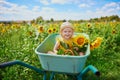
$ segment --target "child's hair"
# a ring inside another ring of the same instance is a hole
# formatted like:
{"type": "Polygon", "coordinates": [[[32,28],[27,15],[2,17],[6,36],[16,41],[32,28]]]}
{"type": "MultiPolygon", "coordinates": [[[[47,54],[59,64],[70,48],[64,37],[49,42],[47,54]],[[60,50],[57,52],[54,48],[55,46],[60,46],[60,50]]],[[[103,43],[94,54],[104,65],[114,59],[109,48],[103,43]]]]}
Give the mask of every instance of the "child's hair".
{"type": "Polygon", "coordinates": [[[74,30],[73,27],[73,25],[69,22],[65,22],[61,24],[60,28],[60,32],[65,28],[72,28],[70,29],[74,30]]]}

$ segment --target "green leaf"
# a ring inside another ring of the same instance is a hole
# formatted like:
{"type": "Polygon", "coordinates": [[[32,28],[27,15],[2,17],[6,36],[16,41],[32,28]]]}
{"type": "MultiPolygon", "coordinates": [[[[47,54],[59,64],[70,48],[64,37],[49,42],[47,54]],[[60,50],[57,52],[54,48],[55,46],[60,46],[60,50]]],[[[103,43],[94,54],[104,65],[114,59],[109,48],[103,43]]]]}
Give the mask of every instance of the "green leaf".
{"type": "Polygon", "coordinates": [[[60,40],[60,44],[63,48],[68,49],[70,48],[68,44],[61,41],[60,40]]]}
{"type": "Polygon", "coordinates": [[[59,55],[64,54],[64,51],[61,49],[59,49],[57,54],[59,55]]]}

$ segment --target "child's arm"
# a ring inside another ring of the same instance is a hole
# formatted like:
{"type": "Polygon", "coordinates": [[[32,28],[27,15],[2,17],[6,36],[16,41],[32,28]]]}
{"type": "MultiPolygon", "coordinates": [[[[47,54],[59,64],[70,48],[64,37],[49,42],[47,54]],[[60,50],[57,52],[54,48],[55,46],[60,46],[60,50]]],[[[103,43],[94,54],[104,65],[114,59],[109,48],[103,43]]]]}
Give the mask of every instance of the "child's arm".
{"type": "Polygon", "coordinates": [[[61,44],[57,41],[55,45],[53,51],[55,51],[53,52],[57,54],[58,51],[57,50],[59,49],[60,45],[61,44]]]}

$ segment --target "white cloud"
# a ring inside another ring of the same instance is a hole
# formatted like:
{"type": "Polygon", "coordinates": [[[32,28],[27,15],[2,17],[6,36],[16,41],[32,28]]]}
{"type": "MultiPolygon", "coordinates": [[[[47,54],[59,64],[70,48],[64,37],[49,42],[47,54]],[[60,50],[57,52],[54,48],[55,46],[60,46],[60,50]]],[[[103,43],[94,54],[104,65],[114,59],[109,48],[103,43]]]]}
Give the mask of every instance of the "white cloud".
{"type": "Polygon", "coordinates": [[[114,2],[112,2],[107,4],[103,7],[109,8],[107,7],[114,7],[118,4],[114,2]]]}
{"type": "Polygon", "coordinates": [[[117,5],[117,3],[113,2],[109,3],[108,3],[104,5],[101,9],[104,10],[106,10],[110,8],[118,6],[117,5]]]}
{"type": "Polygon", "coordinates": [[[103,7],[96,9],[96,14],[104,15],[109,16],[110,15],[114,15],[115,13],[115,15],[118,14],[118,16],[120,16],[120,14],[117,13],[119,13],[120,13],[120,3],[110,2],[112,3],[108,3],[103,6],[103,7]]]}
{"type": "Polygon", "coordinates": [[[41,6],[34,6],[32,10],[33,11],[39,11],[40,7],[41,6]]]}
{"type": "Polygon", "coordinates": [[[7,2],[3,0],[1,2],[0,0],[0,4],[2,4],[0,7],[0,20],[21,20],[33,18],[34,17],[30,16],[35,14],[33,10],[33,12],[30,10],[28,10],[28,7],[24,5],[20,6],[16,5],[18,4],[12,4],[14,3],[7,2]]]}
{"type": "Polygon", "coordinates": [[[0,4],[2,4],[0,7],[0,11],[1,9],[0,13],[3,14],[15,14],[20,12],[21,11],[26,11],[28,7],[24,5],[20,6],[19,6],[16,4],[10,3],[3,0],[1,2],[0,0],[0,4]]]}
{"type": "Polygon", "coordinates": [[[5,1],[3,1],[3,2],[2,2],[0,2],[1,3],[3,4],[3,3],[4,2],[4,3],[4,5],[0,6],[0,12],[1,16],[0,14],[0,20],[31,20],[37,18],[39,16],[44,16],[42,17],[46,16],[45,17],[47,16],[49,19],[49,14],[53,15],[52,14],[54,13],[54,9],[49,7],[42,7],[40,11],[40,7],[38,6],[34,6],[30,11],[27,6],[23,5],[19,6],[17,4],[13,4],[5,1]],[[8,6],[10,7],[7,7],[8,6]]]}
{"type": "Polygon", "coordinates": [[[43,7],[41,12],[45,12],[49,13],[50,12],[54,12],[54,9],[49,7],[43,7]]]}
{"type": "Polygon", "coordinates": [[[72,0],[70,0],[51,0],[51,3],[61,4],[70,3],[68,2],[72,0]]]}
{"type": "Polygon", "coordinates": [[[120,6],[115,8],[117,9],[116,10],[120,11],[120,6]]]}
{"type": "Polygon", "coordinates": [[[45,5],[49,5],[50,4],[49,0],[40,0],[41,3],[45,5]]]}
{"type": "Polygon", "coordinates": [[[78,0],[40,0],[41,3],[45,5],[56,4],[66,4],[73,3],[77,3],[81,1],[78,0]]]}
{"type": "Polygon", "coordinates": [[[105,4],[101,9],[101,10],[105,10],[105,11],[109,9],[114,8],[115,10],[119,8],[120,8],[120,3],[110,2],[112,3],[105,4]]]}
{"type": "Polygon", "coordinates": [[[84,4],[79,4],[79,7],[82,8],[90,7],[90,5],[83,3],[84,4]]]}
{"type": "MultiPolygon", "coordinates": [[[[118,15],[120,18],[120,2],[118,3],[113,2],[111,3],[106,4],[101,8],[97,8],[95,12],[95,9],[93,12],[92,9],[88,10],[87,9],[85,13],[77,14],[76,15],[76,16],[80,17],[81,15],[81,20],[83,18],[84,19],[97,18],[102,17],[100,16],[105,16],[118,15]]],[[[84,4],[78,7],[85,7],[83,8],[88,7],[90,7],[95,4],[87,4],[89,5],[84,4]]],[[[78,19],[77,17],[75,18],[78,19]]]]}
{"type": "Polygon", "coordinates": [[[0,6],[8,5],[9,6],[16,6],[16,4],[10,3],[4,0],[0,0],[0,4],[2,4],[0,6]]]}
{"type": "Polygon", "coordinates": [[[88,1],[83,1],[79,2],[79,3],[78,7],[81,8],[89,8],[95,5],[95,2],[94,1],[86,0],[88,1]]]}

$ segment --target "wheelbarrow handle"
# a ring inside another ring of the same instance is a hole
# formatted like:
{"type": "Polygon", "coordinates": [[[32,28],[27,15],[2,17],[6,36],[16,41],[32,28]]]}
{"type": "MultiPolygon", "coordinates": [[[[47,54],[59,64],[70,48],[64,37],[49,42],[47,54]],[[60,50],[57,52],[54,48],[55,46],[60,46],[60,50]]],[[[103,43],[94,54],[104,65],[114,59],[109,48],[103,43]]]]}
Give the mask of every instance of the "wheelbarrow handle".
{"type": "Polygon", "coordinates": [[[40,68],[37,68],[26,63],[19,60],[17,60],[13,61],[7,62],[0,64],[0,68],[4,68],[12,66],[18,64],[16,65],[20,65],[31,69],[39,73],[44,73],[44,71],[39,69],[40,68]]]}
{"type": "Polygon", "coordinates": [[[18,63],[18,61],[8,61],[10,62],[5,62],[1,64],[0,63],[0,68],[3,68],[14,65],[18,63]]]}
{"type": "Polygon", "coordinates": [[[96,76],[100,76],[100,73],[97,68],[92,65],[90,65],[88,66],[89,70],[91,70],[96,76]]]}
{"type": "Polygon", "coordinates": [[[99,77],[100,75],[100,73],[97,68],[96,68],[92,65],[90,65],[86,67],[79,75],[80,78],[82,76],[89,71],[92,71],[95,75],[99,77]]]}

